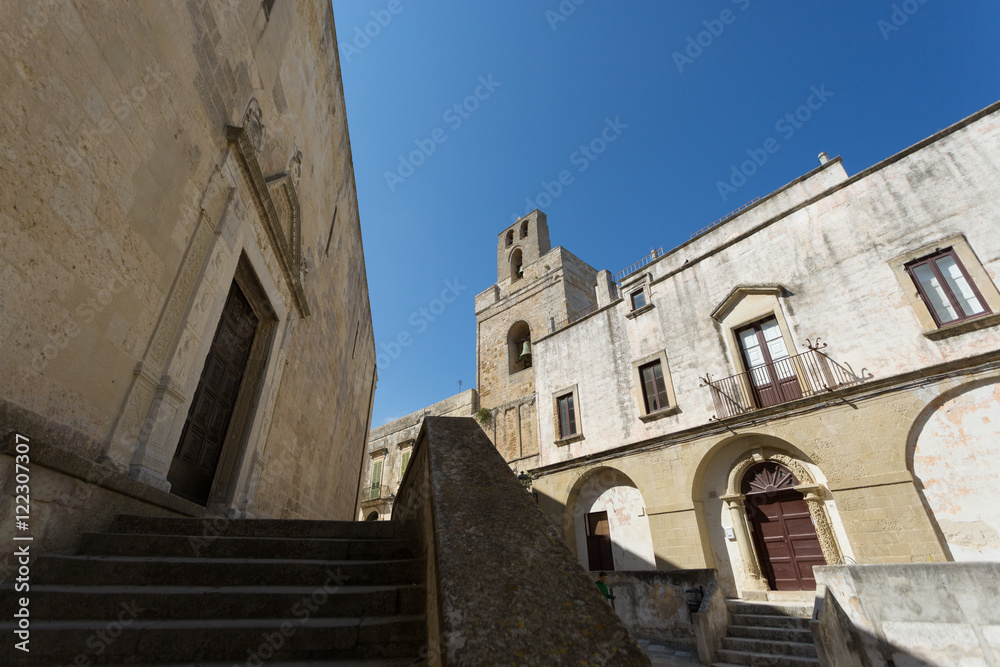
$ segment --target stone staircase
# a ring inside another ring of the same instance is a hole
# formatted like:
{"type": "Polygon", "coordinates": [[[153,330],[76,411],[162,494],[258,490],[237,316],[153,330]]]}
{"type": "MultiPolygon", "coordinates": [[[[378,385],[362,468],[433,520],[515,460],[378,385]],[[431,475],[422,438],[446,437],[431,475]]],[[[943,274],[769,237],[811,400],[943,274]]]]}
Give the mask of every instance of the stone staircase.
{"type": "MultiPolygon", "coordinates": [[[[30,655],[16,650],[0,659],[0,664],[63,665],[118,664],[169,665],[335,665],[404,666],[418,661],[426,644],[424,566],[411,526],[398,522],[353,522],[153,518],[119,515],[107,533],[83,535],[79,555],[41,555],[33,565],[30,588],[30,655]]],[[[9,583],[0,589],[4,609],[14,609],[15,592],[9,583]]],[[[6,612],[0,629],[9,639],[14,628],[6,612]]]]}
{"type": "Polygon", "coordinates": [[[748,602],[736,600],[726,600],[730,615],[730,624],[717,656],[719,662],[714,663],[712,667],[732,667],[741,666],[764,667],[816,667],[820,665],[814,641],[809,626],[814,604],[801,602],[748,602]]]}

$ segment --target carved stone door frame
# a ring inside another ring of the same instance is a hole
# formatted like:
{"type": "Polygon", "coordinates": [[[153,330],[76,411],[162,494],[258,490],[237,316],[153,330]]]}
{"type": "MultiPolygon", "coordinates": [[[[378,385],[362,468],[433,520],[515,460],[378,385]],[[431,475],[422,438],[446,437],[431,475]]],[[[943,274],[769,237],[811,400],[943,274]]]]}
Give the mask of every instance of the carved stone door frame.
{"type": "Polygon", "coordinates": [[[729,474],[726,494],[720,498],[725,503],[731,514],[733,527],[742,564],[744,577],[742,589],[750,591],[770,591],[770,587],[762,571],[760,558],[750,532],[750,523],[746,509],[746,495],[741,492],[742,480],[748,469],[756,464],[771,461],[779,464],[791,471],[799,483],[791,488],[803,494],[825,559],[828,564],[836,564],[842,560],[842,551],[835,535],[830,517],[824,502],[830,495],[829,490],[818,482],[803,463],[782,452],[765,448],[759,448],[746,453],[735,462],[729,474]]]}

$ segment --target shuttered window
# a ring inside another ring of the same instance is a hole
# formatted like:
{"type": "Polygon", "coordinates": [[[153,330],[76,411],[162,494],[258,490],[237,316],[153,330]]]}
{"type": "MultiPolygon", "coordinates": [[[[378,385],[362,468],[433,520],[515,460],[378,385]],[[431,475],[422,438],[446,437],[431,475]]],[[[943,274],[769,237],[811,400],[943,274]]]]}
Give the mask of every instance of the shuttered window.
{"type": "Polygon", "coordinates": [[[647,414],[668,407],[667,392],[660,361],[656,361],[639,367],[642,384],[642,390],[647,414]]]}
{"type": "Polygon", "coordinates": [[[567,438],[577,433],[576,418],[573,398],[573,394],[571,393],[557,398],[560,438],[567,438]]]}

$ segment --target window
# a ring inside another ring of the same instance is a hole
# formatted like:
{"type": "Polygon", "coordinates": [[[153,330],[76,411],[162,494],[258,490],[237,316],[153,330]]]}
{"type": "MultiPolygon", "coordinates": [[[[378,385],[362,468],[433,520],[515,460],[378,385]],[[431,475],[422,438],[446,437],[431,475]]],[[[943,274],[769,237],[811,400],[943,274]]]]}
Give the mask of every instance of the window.
{"type": "Polygon", "coordinates": [[[372,467],[371,482],[370,486],[372,490],[378,489],[382,483],[382,477],[384,457],[381,457],[373,460],[372,467]]]}
{"type": "Polygon", "coordinates": [[[659,361],[644,365],[639,368],[642,384],[642,390],[647,414],[663,409],[668,407],[667,390],[662,367],[659,361]]]}
{"type": "Polygon", "coordinates": [[[520,238],[526,238],[528,234],[528,221],[524,221],[521,225],[520,230],[520,238]]]}
{"type": "Polygon", "coordinates": [[[565,439],[577,434],[576,416],[574,402],[574,395],[570,393],[557,398],[558,422],[560,439],[565,439]]]}
{"type": "Polygon", "coordinates": [[[736,331],[743,358],[744,366],[751,380],[751,389],[758,407],[768,407],[800,398],[802,393],[795,365],[789,354],[776,317],[772,316],[736,331]]]}
{"type": "Polygon", "coordinates": [[[938,326],[959,322],[990,312],[984,300],[957,255],[951,247],[910,263],[905,267],[917,286],[920,295],[938,326]]]}
{"type": "Polygon", "coordinates": [[[670,371],[665,350],[661,350],[654,353],[632,361],[632,382],[630,392],[637,408],[640,421],[649,422],[678,414],[679,410],[670,376],[670,371]]]}
{"type": "Polygon", "coordinates": [[[401,469],[401,478],[405,474],[410,458],[411,451],[412,450],[408,449],[403,452],[402,456],[401,469]]]}
{"type": "Polygon", "coordinates": [[[647,304],[646,300],[644,290],[637,290],[630,295],[631,307],[632,311],[638,310],[642,308],[647,304]]]}
{"type": "Polygon", "coordinates": [[[505,241],[506,247],[512,246],[514,237],[514,230],[512,229],[507,232],[505,241]]]}

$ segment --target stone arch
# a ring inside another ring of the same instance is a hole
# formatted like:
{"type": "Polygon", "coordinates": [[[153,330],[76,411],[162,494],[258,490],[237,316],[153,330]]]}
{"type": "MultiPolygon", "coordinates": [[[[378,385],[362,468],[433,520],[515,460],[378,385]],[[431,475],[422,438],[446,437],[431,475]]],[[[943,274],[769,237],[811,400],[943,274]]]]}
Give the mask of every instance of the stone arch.
{"type": "Polygon", "coordinates": [[[515,282],[523,277],[523,254],[521,248],[517,248],[511,253],[510,266],[510,274],[511,282],[515,282]]]}
{"type": "Polygon", "coordinates": [[[719,441],[702,459],[692,478],[692,499],[699,510],[699,524],[705,539],[706,559],[713,557],[725,585],[732,588],[730,593],[736,594],[738,590],[768,590],[768,585],[761,571],[760,562],[751,538],[741,484],[746,473],[755,465],[766,462],[774,462],[789,470],[799,482],[792,488],[800,492],[807,503],[825,561],[830,564],[841,562],[848,549],[843,531],[838,535],[835,505],[820,469],[803,450],[784,440],[767,434],[751,433],[729,436],[719,441]]]}
{"type": "Polygon", "coordinates": [[[564,534],[567,542],[576,554],[583,567],[588,568],[588,556],[585,532],[586,517],[592,510],[608,512],[616,569],[645,570],[655,569],[655,556],[649,522],[645,512],[645,495],[631,477],[620,469],[609,466],[601,466],[584,471],[576,480],[567,497],[564,516],[564,534]]]}
{"type": "Polygon", "coordinates": [[[520,228],[520,232],[519,236],[522,240],[528,236],[528,221],[526,220],[521,223],[520,228]]]}
{"type": "Polygon", "coordinates": [[[508,332],[507,338],[508,358],[508,371],[510,375],[532,367],[531,347],[531,332],[530,327],[524,320],[519,320],[512,325],[508,332]],[[523,355],[525,343],[527,343],[528,355],[523,355]]]}
{"type": "Polygon", "coordinates": [[[513,244],[514,238],[514,230],[512,229],[507,232],[505,239],[505,246],[510,248],[513,244]]]}
{"type": "Polygon", "coordinates": [[[1000,510],[996,502],[1000,494],[1000,417],[996,406],[1000,404],[1000,378],[994,376],[960,384],[942,392],[926,404],[912,424],[907,435],[905,458],[908,471],[912,474],[918,494],[947,558],[958,561],[997,560],[1000,556],[1000,510]]]}
{"type": "Polygon", "coordinates": [[[379,520],[380,516],[378,510],[374,510],[366,516],[365,521],[375,521],[379,520]]]}

